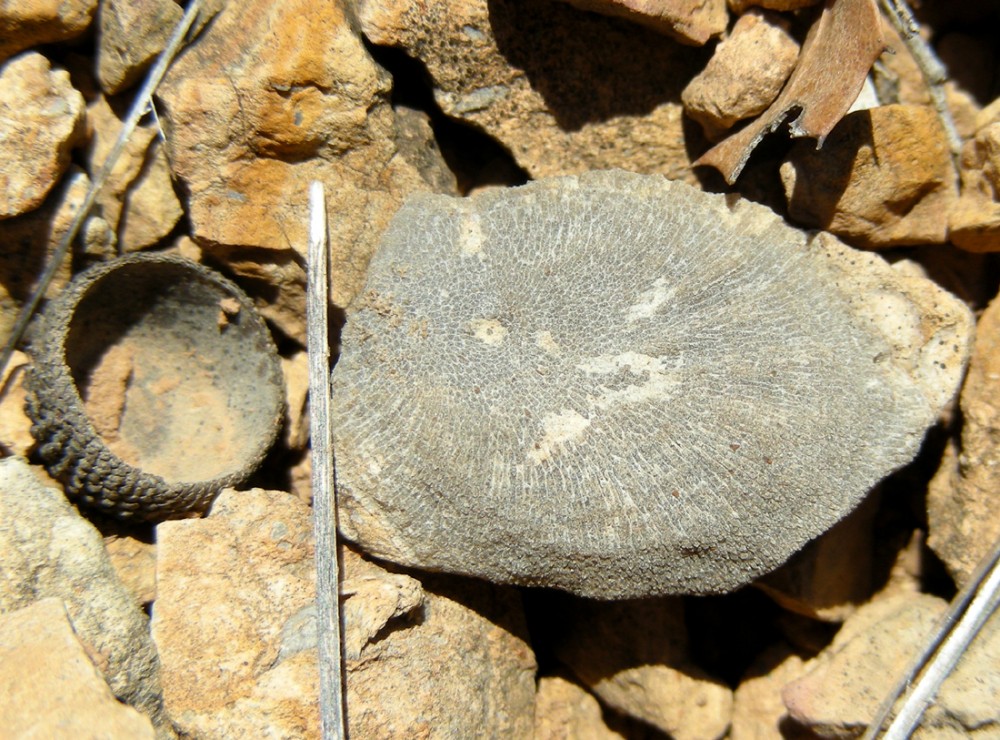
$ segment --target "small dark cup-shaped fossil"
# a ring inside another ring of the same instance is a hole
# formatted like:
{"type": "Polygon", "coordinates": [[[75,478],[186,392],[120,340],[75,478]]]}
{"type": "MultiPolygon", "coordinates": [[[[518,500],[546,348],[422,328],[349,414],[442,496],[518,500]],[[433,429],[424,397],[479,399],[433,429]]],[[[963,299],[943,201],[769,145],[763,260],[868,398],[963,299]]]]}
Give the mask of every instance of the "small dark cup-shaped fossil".
{"type": "Polygon", "coordinates": [[[141,253],[96,266],[82,273],[48,306],[35,329],[30,348],[32,359],[27,406],[41,457],[52,474],[62,481],[69,496],[83,505],[125,518],[157,520],[190,516],[204,511],[222,488],[243,483],[258,466],[277,435],[283,413],[283,380],[278,357],[268,330],[244,293],[231,281],[198,264],[176,256],[141,253]]]}

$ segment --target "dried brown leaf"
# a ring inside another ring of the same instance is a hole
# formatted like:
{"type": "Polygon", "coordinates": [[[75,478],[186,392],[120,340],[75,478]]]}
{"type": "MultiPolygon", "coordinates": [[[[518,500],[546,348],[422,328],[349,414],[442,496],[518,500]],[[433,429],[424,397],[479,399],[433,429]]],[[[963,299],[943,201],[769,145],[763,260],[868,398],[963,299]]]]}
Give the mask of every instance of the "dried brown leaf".
{"type": "Polygon", "coordinates": [[[729,184],[734,184],[753,150],[766,134],[778,128],[794,110],[799,114],[788,123],[792,137],[817,137],[819,146],[855,100],[874,61],[884,50],[885,44],[879,11],[875,0],[827,0],[821,14],[807,36],[797,65],[783,91],[767,111],[752,123],[713,147],[696,161],[694,165],[710,165],[721,172],[729,184]]]}

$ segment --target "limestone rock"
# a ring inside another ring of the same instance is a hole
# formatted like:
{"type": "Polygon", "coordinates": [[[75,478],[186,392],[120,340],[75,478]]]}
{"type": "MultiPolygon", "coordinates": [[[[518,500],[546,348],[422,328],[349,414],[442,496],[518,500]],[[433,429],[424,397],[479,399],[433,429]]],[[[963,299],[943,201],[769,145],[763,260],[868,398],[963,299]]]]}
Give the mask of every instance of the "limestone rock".
{"type": "Polygon", "coordinates": [[[740,16],[728,37],[719,44],[705,69],[692,79],[682,93],[685,112],[701,124],[708,138],[716,142],[738,121],[760,114],[774,101],[795,66],[798,57],[799,45],[789,34],[784,24],[773,16],[751,11],[740,16]]]}
{"type": "Polygon", "coordinates": [[[115,94],[131,86],[155,59],[165,46],[175,26],[183,14],[181,6],[171,0],[105,0],[101,4],[99,19],[97,73],[101,86],[107,94],[115,94]]]}
{"type": "MultiPolygon", "coordinates": [[[[147,124],[136,129],[130,137],[97,200],[100,214],[114,234],[120,253],[132,252],[157,244],[171,232],[183,214],[182,206],[173,188],[168,164],[155,124],[147,124]]],[[[105,97],[100,96],[91,103],[88,110],[90,124],[94,132],[89,150],[91,172],[98,172],[103,166],[121,130],[122,122],[105,97]]]]}
{"type": "Polygon", "coordinates": [[[0,615],[0,704],[0,724],[6,737],[115,737],[153,740],[155,734],[149,719],[130,707],[118,703],[73,630],[62,602],[56,598],[44,598],[20,609],[0,615]]]}
{"type": "Polygon", "coordinates": [[[944,243],[947,239],[947,214],[956,199],[955,176],[945,135],[935,111],[928,106],[889,105],[848,114],[837,125],[818,151],[813,142],[797,142],[781,171],[791,219],[807,226],[828,230],[856,246],[871,247],[944,243]]]}
{"type": "Polygon", "coordinates": [[[281,358],[282,368],[285,380],[286,400],[286,418],[284,426],[285,443],[290,450],[303,450],[308,446],[310,431],[310,422],[308,414],[308,392],[309,378],[308,357],[306,352],[300,352],[289,358],[281,358]]]}
{"type": "Polygon", "coordinates": [[[880,257],[850,249],[829,235],[809,238],[759,206],[707,194],[659,177],[617,172],[596,172],[455,199],[433,196],[414,198],[398,214],[373,262],[364,296],[351,307],[331,383],[341,532],[379,558],[411,566],[473,575],[495,581],[549,586],[600,599],[732,590],[769,571],[852,510],[880,479],[912,459],[928,426],[955,394],[968,356],[972,319],[966,306],[925,279],[890,268],[880,257]]]}
{"type": "Polygon", "coordinates": [[[725,30],[728,18],[724,0],[619,0],[566,0],[580,9],[628,19],[675,38],[683,43],[703,45],[713,36],[717,36],[725,30]]]}
{"type": "MultiPolygon", "coordinates": [[[[866,604],[847,620],[829,648],[806,665],[807,674],[785,686],[783,696],[790,717],[821,737],[855,737],[871,722],[883,700],[924,645],[946,605],[943,600],[924,594],[898,594],[866,604]]],[[[994,614],[954,671],[943,683],[933,705],[929,707],[914,738],[957,737],[993,737],[1000,723],[1000,711],[996,699],[1000,692],[1000,678],[995,669],[996,657],[1000,652],[1000,621],[994,614]]]]}
{"type": "Polygon", "coordinates": [[[995,298],[979,319],[974,350],[960,400],[963,422],[960,451],[950,448],[929,488],[928,501],[929,545],[942,560],[959,585],[963,585],[1000,534],[1000,444],[1000,308],[1000,298],[995,298]]]}
{"type": "Polygon", "coordinates": [[[389,104],[390,78],[371,59],[349,21],[342,1],[316,4],[305,0],[255,0],[245,3],[229,3],[175,63],[158,93],[170,164],[187,189],[192,235],[212,258],[227,261],[249,289],[256,287],[260,310],[286,334],[304,343],[304,273],[309,183],[315,179],[325,183],[330,226],[333,301],[344,306],[358,290],[379,234],[406,194],[431,188],[411,164],[396,155],[394,114],[389,104]]]}
{"type": "Polygon", "coordinates": [[[603,721],[601,708],[595,697],[571,680],[558,675],[539,678],[535,713],[534,740],[623,740],[623,735],[609,728],[603,721]]]}
{"type": "Polygon", "coordinates": [[[730,740],[765,740],[787,736],[780,731],[787,713],[782,697],[782,691],[785,685],[800,677],[804,671],[802,659],[786,645],[778,644],[765,651],[758,659],[736,689],[734,695],[732,726],[730,732],[730,740]]]}
{"type": "Polygon", "coordinates": [[[32,46],[71,39],[80,35],[89,27],[99,0],[19,0],[15,2],[5,2],[0,8],[0,61],[32,46]]]}
{"type": "Polygon", "coordinates": [[[557,0],[434,0],[421,4],[403,1],[360,0],[359,17],[363,33],[374,44],[401,48],[425,64],[433,82],[435,99],[445,114],[470,122],[501,142],[532,178],[618,167],[640,172],[658,172],[674,179],[692,179],[679,98],[683,85],[703,63],[705,54],[679,45],[652,31],[597,15],[580,12],[557,0]]]}
{"type": "Polygon", "coordinates": [[[678,599],[665,599],[608,603],[581,601],[565,606],[565,628],[554,646],[555,655],[609,707],[650,724],[678,740],[722,738],[729,725],[732,707],[732,691],[707,675],[688,659],[682,602],[678,599]]]}
{"type": "Polygon", "coordinates": [[[961,188],[959,200],[949,215],[949,238],[956,246],[973,251],[1000,251],[1000,119],[983,127],[964,145],[961,160],[961,188]]]}
{"type": "Polygon", "coordinates": [[[165,710],[180,733],[204,737],[317,737],[319,718],[316,702],[318,674],[315,649],[314,572],[311,521],[306,506],[288,494],[259,491],[237,492],[229,489],[220,494],[207,518],[166,522],[157,526],[157,599],[153,609],[152,633],[161,655],[165,710]]]}
{"type": "Polygon", "coordinates": [[[27,52],[0,65],[0,158],[4,163],[0,176],[0,219],[15,216],[38,207],[69,165],[71,149],[82,141],[85,134],[83,97],[71,85],[67,71],[53,69],[47,58],[36,52],[27,52]]]}
{"type": "MultiPolygon", "coordinates": [[[[158,526],[158,597],[154,610],[153,633],[163,655],[165,706],[180,731],[209,737],[268,736],[318,737],[316,625],[312,525],[309,507],[286,492],[223,491],[207,519],[170,522],[158,526]]],[[[343,583],[349,729],[354,737],[524,737],[530,733],[533,711],[535,662],[527,645],[519,601],[513,592],[500,592],[485,584],[450,585],[446,578],[425,590],[413,577],[390,573],[349,551],[343,551],[343,583]]]]}
{"type": "Polygon", "coordinates": [[[0,582],[0,613],[7,613],[49,596],[63,599],[75,631],[97,663],[117,697],[148,715],[159,728],[163,725],[158,657],[149,636],[147,620],[117,577],[109,561],[99,533],[69,505],[61,491],[42,481],[22,458],[0,459],[0,560],[4,565],[4,577],[0,582]]]}

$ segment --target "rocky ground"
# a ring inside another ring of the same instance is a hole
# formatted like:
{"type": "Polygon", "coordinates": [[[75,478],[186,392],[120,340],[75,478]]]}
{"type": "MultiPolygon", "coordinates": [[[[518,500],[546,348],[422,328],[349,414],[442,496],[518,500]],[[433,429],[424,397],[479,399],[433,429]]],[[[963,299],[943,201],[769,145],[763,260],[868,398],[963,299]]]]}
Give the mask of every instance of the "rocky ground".
{"type": "MultiPolygon", "coordinates": [[[[360,292],[383,230],[408,195],[425,192],[459,195],[551,176],[614,168],[659,175],[761,202],[798,227],[830,231],[849,245],[886,259],[895,282],[930,286],[884,312],[901,320],[893,344],[916,348],[913,373],[941,364],[931,382],[944,399],[953,394],[965,364],[944,365],[929,343],[942,326],[932,282],[958,296],[976,315],[976,327],[948,324],[956,354],[973,347],[961,390],[928,432],[917,459],[882,482],[860,507],[777,570],[735,593],[605,602],[380,564],[347,545],[342,552],[348,724],[353,737],[686,738],[852,737],[860,734],[951,598],[1000,534],[999,304],[995,251],[1000,251],[1000,86],[996,2],[920,2],[921,28],[948,70],[942,91],[958,137],[952,143],[918,68],[892,28],[856,110],[835,124],[821,149],[780,129],[757,145],[732,187],[715,168],[693,162],[771,106],[803,57],[820,69],[799,74],[821,92],[838,84],[828,69],[801,50],[820,9],[808,0],[665,2],[656,16],[625,0],[247,0],[211,0],[196,38],[176,60],[46,295],[54,297],[76,271],[124,253],[156,249],[191,257],[235,279],[268,322],[285,369],[287,415],[280,439],[245,491],[223,491],[206,517],[132,526],[78,511],[40,465],[24,411],[26,354],[15,353],[0,393],[0,718],[11,736],[317,737],[318,683],[305,342],[305,257],[310,180],[325,183],[330,221],[333,303],[343,311],[360,292]]],[[[0,14],[0,332],[5,335],[114,143],[136,89],[184,10],[170,0],[7,3],[0,14]]],[[[993,618],[941,691],[917,735],[996,737],[1000,732],[1000,620],[993,618]]],[[[825,57],[847,68],[859,52],[834,46],[825,57]]],[[[867,3],[835,0],[839,10],[867,3]]]]}

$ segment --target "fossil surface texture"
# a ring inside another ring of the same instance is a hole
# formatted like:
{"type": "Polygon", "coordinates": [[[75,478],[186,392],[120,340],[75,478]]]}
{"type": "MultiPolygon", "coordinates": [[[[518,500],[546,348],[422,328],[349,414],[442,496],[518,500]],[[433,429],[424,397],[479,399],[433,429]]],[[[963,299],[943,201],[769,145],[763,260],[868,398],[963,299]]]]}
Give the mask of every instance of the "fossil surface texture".
{"type": "Polygon", "coordinates": [[[913,459],[929,426],[956,391],[968,354],[972,320],[966,306],[921,276],[834,240],[793,229],[764,207],[702,192],[665,178],[611,171],[537,181],[521,188],[486,190],[466,199],[417,195],[394,218],[371,265],[367,286],[349,310],[340,359],[332,374],[334,440],[342,533],[378,557],[410,566],[466,574],[501,582],[554,587],[597,599],[729,591],[773,569],[852,510],[879,480],[913,459]]]}

